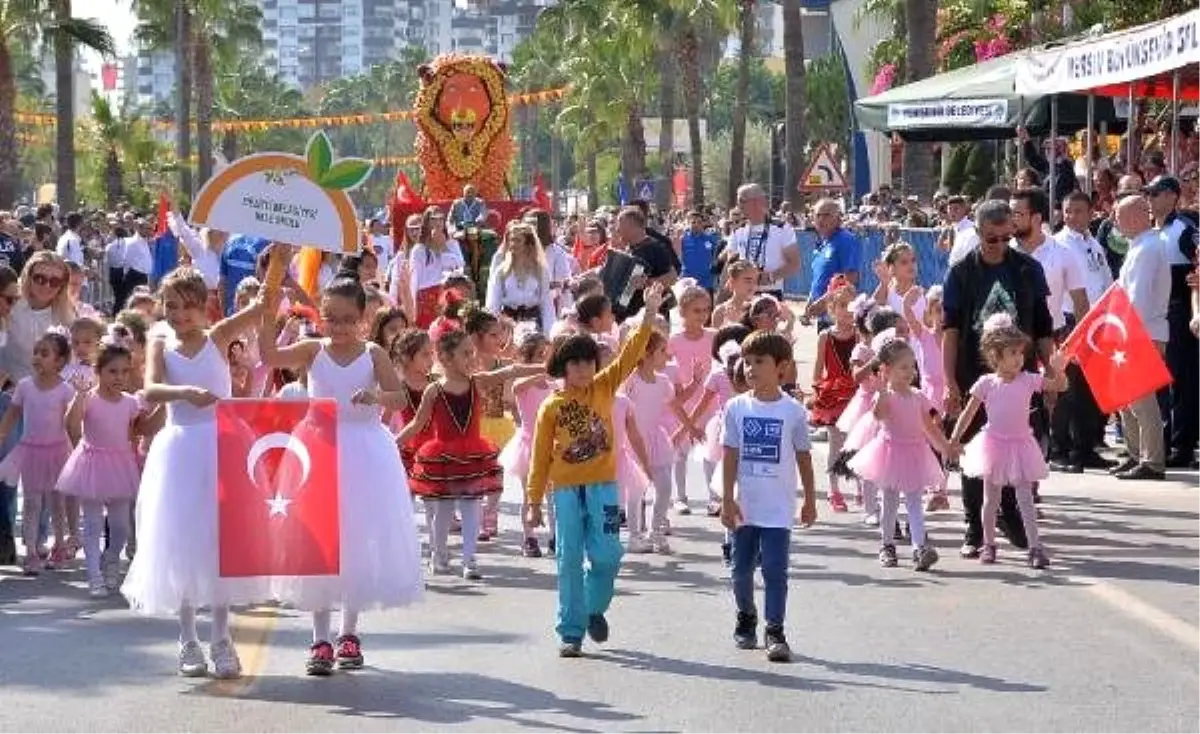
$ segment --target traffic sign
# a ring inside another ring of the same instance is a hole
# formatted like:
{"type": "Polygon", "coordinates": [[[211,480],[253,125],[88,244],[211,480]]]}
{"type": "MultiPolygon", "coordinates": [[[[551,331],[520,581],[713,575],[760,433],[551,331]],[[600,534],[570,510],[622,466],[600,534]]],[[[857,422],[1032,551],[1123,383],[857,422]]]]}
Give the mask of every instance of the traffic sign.
{"type": "Polygon", "coordinates": [[[830,151],[828,144],[822,143],[818,148],[809,166],[800,180],[797,188],[802,192],[813,192],[846,191],[850,188],[846,179],[830,151]]]}
{"type": "Polygon", "coordinates": [[[649,180],[644,180],[639,182],[637,188],[638,198],[648,202],[653,202],[655,197],[654,188],[654,183],[649,180]]]}

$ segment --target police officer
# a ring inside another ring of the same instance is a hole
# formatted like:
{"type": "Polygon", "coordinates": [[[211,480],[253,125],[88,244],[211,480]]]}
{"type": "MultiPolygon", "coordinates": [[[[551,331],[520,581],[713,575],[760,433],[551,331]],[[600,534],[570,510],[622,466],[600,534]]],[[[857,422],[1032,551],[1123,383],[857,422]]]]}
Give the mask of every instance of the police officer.
{"type": "Polygon", "coordinates": [[[1166,360],[1173,379],[1172,384],[1160,393],[1160,404],[1163,408],[1165,430],[1164,445],[1168,450],[1166,467],[1187,468],[1194,464],[1197,442],[1200,437],[1200,412],[1196,409],[1200,399],[1200,344],[1190,328],[1192,313],[1191,290],[1186,279],[1196,262],[1198,235],[1196,223],[1178,211],[1181,187],[1177,178],[1164,175],[1155,178],[1143,189],[1151,202],[1156,225],[1163,237],[1171,273],[1171,289],[1168,305],[1169,340],[1166,349],[1166,360]]]}

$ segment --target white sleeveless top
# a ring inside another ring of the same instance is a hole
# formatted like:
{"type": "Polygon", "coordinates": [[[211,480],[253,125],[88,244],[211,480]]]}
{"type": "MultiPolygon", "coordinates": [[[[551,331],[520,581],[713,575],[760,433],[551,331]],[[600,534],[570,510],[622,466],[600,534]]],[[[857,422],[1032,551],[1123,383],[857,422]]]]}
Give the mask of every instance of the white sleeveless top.
{"type": "MultiPolygon", "coordinates": [[[[165,368],[164,383],[171,385],[183,385],[199,387],[207,390],[219,398],[229,398],[231,394],[231,379],[228,365],[211,339],[206,337],[205,344],[194,357],[189,358],[175,350],[179,342],[168,338],[164,355],[165,368]]],[[[172,401],[167,404],[169,422],[176,425],[194,425],[215,420],[215,404],[200,409],[185,401],[172,401]]]]}
{"type": "Polygon", "coordinates": [[[331,357],[324,343],[311,365],[308,375],[308,393],[311,398],[327,398],[337,400],[339,421],[360,422],[381,422],[381,407],[352,404],[351,399],[358,390],[374,389],[377,384],[370,352],[367,348],[347,366],[341,366],[331,357]]]}

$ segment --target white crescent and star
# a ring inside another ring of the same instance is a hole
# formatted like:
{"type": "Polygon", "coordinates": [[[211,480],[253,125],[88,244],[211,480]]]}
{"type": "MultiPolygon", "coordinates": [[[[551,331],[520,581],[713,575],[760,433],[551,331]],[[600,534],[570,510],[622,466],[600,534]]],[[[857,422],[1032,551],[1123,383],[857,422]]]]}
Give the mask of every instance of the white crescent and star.
{"type": "MultiPolygon", "coordinates": [[[[1101,314],[1091,325],[1086,333],[1086,342],[1091,349],[1098,354],[1102,353],[1095,343],[1095,336],[1098,329],[1106,324],[1110,324],[1120,332],[1122,344],[1128,339],[1128,332],[1124,323],[1118,316],[1110,313],[1101,314]]],[[[1110,356],[1114,363],[1121,367],[1126,361],[1126,353],[1118,348],[1110,356]]]]}
{"type": "MultiPolygon", "coordinates": [[[[298,484],[303,485],[311,471],[311,457],[304,443],[291,434],[275,432],[263,436],[253,443],[247,455],[246,466],[247,476],[253,479],[258,462],[266,452],[275,449],[280,449],[293,453],[301,465],[301,477],[298,484]]],[[[274,496],[265,500],[271,517],[280,516],[287,517],[288,506],[294,501],[282,496],[277,489],[274,496]]]]}

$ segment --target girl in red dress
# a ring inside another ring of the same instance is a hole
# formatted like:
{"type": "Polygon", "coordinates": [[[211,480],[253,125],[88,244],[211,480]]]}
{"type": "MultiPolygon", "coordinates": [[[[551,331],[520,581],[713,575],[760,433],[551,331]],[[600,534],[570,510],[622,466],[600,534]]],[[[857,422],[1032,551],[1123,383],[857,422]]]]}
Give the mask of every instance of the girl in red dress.
{"type": "Polygon", "coordinates": [[[407,445],[429,426],[433,436],[417,446],[409,481],[413,493],[423,498],[431,516],[430,533],[431,569],[434,574],[446,574],[450,569],[447,543],[456,504],[462,520],[463,556],[462,576],[470,581],[482,578],[475,560],[475,548],[481,524],[480,498],[502,491],[503,473],[497,460],[498,448],[481,434],[480,421],[482,414],[481,393],[508,380],[544,372],[542,365],[511,365],[487,372],[472,372],[475,357],[473,342],[463,330],[451,329],[441,334],[435,344],[444,377],[426,388],[412,419],[396,437],[400,445],[407,445]]]}
{"type": "Polygon", "coordinates": [[[808,402],[811,425],[826,427],[829,445],[829,457],[826,469],[829,480],[828,500],[834,512],[846,512],[848,507],[839,487],[839,477],[833,470],[833,462],[842,450],[845,434],[837,428],[837,421],[855,394],[857,387],[850,364],[850,355],[858,339],[853,318],[848,306],[854,295],[853,287],[844,281],[828,301],[828,310],[834,324],[818,333],[817,354],[813,370],[813,385],[814,395],[808,402]]]}

